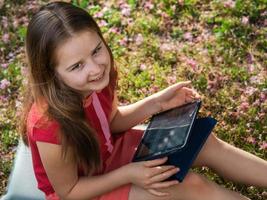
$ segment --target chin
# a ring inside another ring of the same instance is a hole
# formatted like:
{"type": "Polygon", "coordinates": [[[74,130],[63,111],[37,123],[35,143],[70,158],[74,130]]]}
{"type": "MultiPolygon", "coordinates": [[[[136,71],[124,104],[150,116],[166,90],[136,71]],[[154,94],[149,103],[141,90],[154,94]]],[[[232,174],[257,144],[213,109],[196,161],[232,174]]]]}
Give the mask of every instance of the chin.
{"type": "Polygon", "coordinates": [[[109,84],[109,77],[108,79],[103,81],[102,83],[95,87],[91,87],[90,90],[93,91],[97,91],[102,90],[108,86],[109,84]]]}

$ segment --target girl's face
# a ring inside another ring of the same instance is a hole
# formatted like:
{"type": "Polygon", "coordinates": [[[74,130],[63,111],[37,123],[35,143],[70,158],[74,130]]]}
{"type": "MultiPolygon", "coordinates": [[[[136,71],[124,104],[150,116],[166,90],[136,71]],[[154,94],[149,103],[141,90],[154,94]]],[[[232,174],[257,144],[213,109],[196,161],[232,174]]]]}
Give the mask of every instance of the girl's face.
{"type": "Polygon", "coordinates": [[[68,39],[65,43],[58,48],[56,52],[56,56],[57,62],[56,71],[60,78],[65,84],[74,89],[82,93],[86,98],[91,92],[101,90],[106,87],[109,83],[109,76],[111,65],[111,60],[110,55],[107,48],[104,44],[101,39],[96,32],[92,31],[83,31],[83,32],[76,34],[72,37],[68,39]]]}

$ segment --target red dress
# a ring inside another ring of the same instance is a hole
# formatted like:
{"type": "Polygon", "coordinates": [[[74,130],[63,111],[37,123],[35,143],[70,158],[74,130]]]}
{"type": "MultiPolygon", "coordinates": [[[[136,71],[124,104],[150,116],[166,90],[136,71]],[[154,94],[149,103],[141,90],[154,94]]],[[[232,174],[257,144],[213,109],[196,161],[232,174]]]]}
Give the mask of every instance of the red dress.
{"type": "MultiPolygon", "coordinates": [[[[84,106],[86,117],[90,123],[90,125],[95,129],[98,134],[98,136],[100,147],[101,158],[103,162],[103,173],[106,173],[130,162],[131,162],[135,150],[141,139],[143,132],[139,130],[130,130],[115,137],[110,134],[109,124],[109,120],[111,112],[113,96],[109,92],[108,88],[104,88],[100,93],[93,93],[90,97],[86,99],[84,106]]],[[[29,144],[32,152],[32,156],[34,172],[38,183],[38,188],[45,193],[47,199],[59,199],[54,190],[48,178],[42,163],[37,147],[36,142],[39,141],[60,145],[59,135],[60,133],[59,129],[60,125],[55,121],[47,121],[34,102],[29,113],[27,121],[27,131],[29,140],[29,144]]],[[[131,186],[130,184],[120,187],[108,193],[101,195],[93,200],[127,200],[131,186]]]]}

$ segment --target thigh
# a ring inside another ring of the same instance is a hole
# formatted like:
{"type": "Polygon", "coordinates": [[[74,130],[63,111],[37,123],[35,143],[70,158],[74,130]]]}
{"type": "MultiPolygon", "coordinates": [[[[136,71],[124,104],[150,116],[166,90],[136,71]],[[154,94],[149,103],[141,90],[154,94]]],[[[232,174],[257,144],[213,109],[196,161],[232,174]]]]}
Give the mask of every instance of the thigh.
{"type": "Polygon", "coordinates": [[[153,195],[146,190],[142,188],[135,185],[132,185],[131,189],[129,193],[129,197],[128,200],[174,200],[176,199],[172,199],[171,196],[158,197],[158,196],[153,195]]]}
{"type": "Polygon", "coordinates": [[[166,192],[170,194],[169,195],[164,197],[158,197],[151,194],[147,191],[135,185],[133,185],[129,194],[129,200],[186,200],[205,199],[204,196],[211,195],[212,197],[212,191],[213,189],[211,184],[202,176],[198,174],[191,172],[189,172],[187,176],[185,178],[183,182],[165,189],[161,189],[162,192],[166,192]]]}
{"type": "Polygon", "coordinates": [[[219,158],[218,155],[220,155],[221,152],[223,148],[223,142],[212,133],[208,138],[195,160],[193,164],[193,167],[200,167],[205,166],[212,167],[212,165],[217,161],[215,160],[219,158]]]}

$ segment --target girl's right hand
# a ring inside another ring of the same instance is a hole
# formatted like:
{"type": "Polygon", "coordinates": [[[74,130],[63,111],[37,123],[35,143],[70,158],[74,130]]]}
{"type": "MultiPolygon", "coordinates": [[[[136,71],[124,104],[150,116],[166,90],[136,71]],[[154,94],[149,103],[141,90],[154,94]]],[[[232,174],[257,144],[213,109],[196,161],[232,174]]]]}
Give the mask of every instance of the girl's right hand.
{"type": "Polygon", "coordinates": [[[163,158],[157,159],[149,161],[145,161],[137,162],[130,163],[124,166],[126,178],[127,176],[129,181],[130,182],[145,189],[152,194],[158,196],[164,196],[168,195],[168,193],[157,190],[160,189],[167,188],[171,186],[180,183],[176,180],[164,181],[167,179],[178,172],[180,170],[176,167],[171,165],[162,165],[167,161],[167,157],[163,158]]]}

